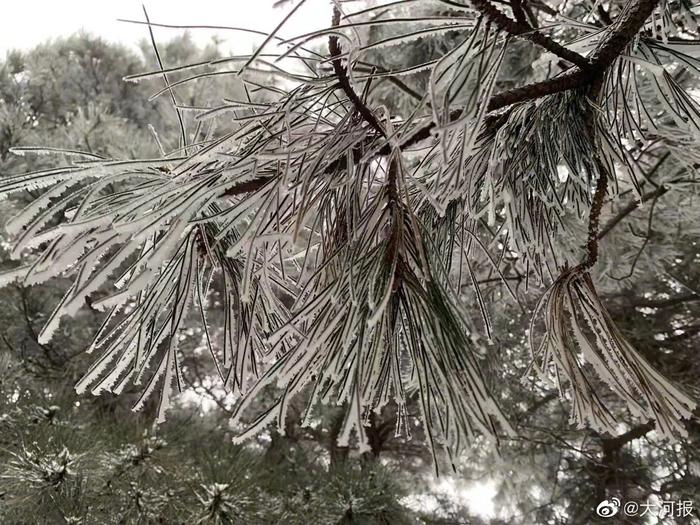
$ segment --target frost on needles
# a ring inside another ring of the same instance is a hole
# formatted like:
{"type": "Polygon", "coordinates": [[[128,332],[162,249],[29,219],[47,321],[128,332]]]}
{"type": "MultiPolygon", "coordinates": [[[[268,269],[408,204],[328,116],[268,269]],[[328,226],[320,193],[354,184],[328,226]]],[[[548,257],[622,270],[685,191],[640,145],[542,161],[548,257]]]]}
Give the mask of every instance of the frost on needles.
{"type": "Polygon", "coordinates": [[[496,307],[483,292],[478,269],[484,268],[517,300],[503,271],[506,262],[540,290],[545,331],[539,344],[536,314],[530,329],[533,369],[557,387],[576,424],[615,433],[618,410],[655,423],[658,432],[672,438],[681,435],[696,403],[677,386],[661,376],[621,334],[595,289],[601,218],[610,199],[629,187],[641,198],[645,171],[663,149],[680,177],[700,161],[700,109],[677,74],[700,77],[697,49],[681,43],[683,6],[646,0],[628,0],[611,25],[601,26],[552,14],[546,29],[532,28],[520,12],[482,0],[466,3],[434,0],[351,10],[335,4],[326,29],[284,40],[282,24],[253,55],[192,64],[165,65],[127,80],[165,83],[153,97],[170,96],[181,126],[180,143],[157,159],[110,159],[74,150],[23,147],[14,153],[59,155],[67,166],[0,178],[0,195],[10,197],[24,191],[42,192],[6,225],[20,266],[0,274],[0,284],[34,285],[62,275],[72,278],[72,286],[50,316],[38,339],[48,342],[64,318],[87,306],[106,313],[89,351],[99,355],[77,386],[78,392],[121,392],[129,382],[142,387],[135,411],[152,395],[159,395],[158,421],[164,421],[175,390],[182,390],[180,332],[196,323],[222,385],[240,398],[232,418],[241,440],[274,423],[283,433],[290,399],[306,395],[304,424],[312,425],[317,406],[331,403],[347,407],[340,441],[368,447],[364,429],[373,414],[389,404],[399,412],[397,432],[410,433],[408,401],[417,401],[423,433],[433,450],[456,454],[479,434],[495,440],[514,432],[499,405],[498,381],[484,371],[484,358],[499,338],[489,314],[496,307]],[[226,99],[216,107],[190,107],[177,99],[178,87],[226,73],[245,86],[245,100],[226,99]],[[510,74],[524,50],[537,56],[527,83],[514,83],[510,74]],[[422,61],[394,51],[417,43],[428,45],[439,36],[441,43],[422,61]],[[611,408],[606,387],[623,402],[611,408]]]}

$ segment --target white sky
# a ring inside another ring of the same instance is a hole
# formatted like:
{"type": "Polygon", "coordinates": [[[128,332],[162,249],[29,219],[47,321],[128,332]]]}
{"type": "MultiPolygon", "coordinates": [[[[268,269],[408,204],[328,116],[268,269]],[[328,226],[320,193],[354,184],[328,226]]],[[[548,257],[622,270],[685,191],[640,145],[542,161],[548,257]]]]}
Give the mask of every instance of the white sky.
{"type": "MultiPolygon", "coordinates": [[[[0,0],[3,9],[0,18],[0,58],[11,48],[27,49],[49,38],[68,35],[82,29],[109,40],[134,46],[142,39],[148,37],[147,26],[120,22],[116,19],[144,20],[142,2],[146,6],[151,22],[179,25],[203,25],[236,26],[269,32],[280,22],[295,3],[290,3],[280,8],[273,9],[274,0],[71,0],[0,0]]],[[[280,36],[291,36],[329,25],[331,13],[331,0],[308,0],[294,15],[281,31],[280,36]]],[[[192,30],[192,34],[198,42],[203,43],[215,34],[224,38],[223,51],[248,52],[258,40],[250,34],[235,32],[192,30]]],[[[154,28],[157,41],[165,41],[178,34],[181,30],[154,28]]]]}

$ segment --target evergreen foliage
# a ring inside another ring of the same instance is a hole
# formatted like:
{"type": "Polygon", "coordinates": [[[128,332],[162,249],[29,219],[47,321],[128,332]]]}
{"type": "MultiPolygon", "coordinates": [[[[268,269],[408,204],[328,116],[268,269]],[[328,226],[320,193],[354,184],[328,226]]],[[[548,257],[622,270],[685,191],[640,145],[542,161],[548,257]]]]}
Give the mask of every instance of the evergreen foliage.
{"type": "MultiPolygon", "coordinates": [[[[8,117],[0,194],[8,198],[9,263],[0,280],[19,296],[33,354],[23,367],[53,359],[55,339],[66,337],[66,317],[87,316],[101,326],[86,348],[95,361],[76,383],[79,394],[122,395],[169,428],[183,427],[175,393],[188,387],[204,393],[228,414],[234,444],[216,444],[237,451],[220,476],[203,477],[197,453],[180,461],[171,486],[140,486],[149,476],[141,473],[118,493],[130,495],[119,511],[126,521],[187,520],[220,523],[253,522],[398,523],[433,519],[412,514],[384,469],[395,459],[415,454],[419,472],[428,463],[499,480],[499,514],[516,523],[588,523],[596,504],[617,491],[629,499],[697,496],[697,366],[691,350],[698,337],[697,169],[700,134],[698,31],[692,4],[646,0],[604,3],[472,2],[402,0],[390,3],[333,2],[327,29],[284,40],[284,23],[250,56],[197,55],[158,48],[150,22],[153,69],[140,74],[127,67],[126,81],[151,86],[162,131],[155,132],[134,108],[123,123],[103,118],[129,97],[107,90],[102,104],[79,106],[55,125],[70,128],[67,143],[41,148],[29,142],[39,115],[30,88],[37,68],[22,76],[19,54],[4,64],[14,97],[1,106],[8,117]],[[302,456],[322,445],[332,467],[304,458],[309,478],[293,468],[295,495],[243,465],[268,436],[271,452],[291,461],[285,443],[302,456]],[[25,301],[28,288],[54,299],[56,307],[36,332],[25,301]],[[338,457],[351,451],[373,466],[347,464],[337,471],[338,457]],[[6,156],[10,148],[34,165],[20,165],[6,156]],[[90,121],[106,129],[94,146],[90,121]],[[43,153],[63,156],[64,165],[45,160],[43,153]],[[412,451],[411,435],[428,444],[412,451]],[[188,469],[199,482],[184,488],[188,469]]],[[[172,439],[147,434],[93,453],[55,438],[43,444],[15,444],[4,479],[21,479],[30,497],[61,510],[58,497],[82,504],[91,460],[110,484],[124,459],[170,450],[172,439]]],[[[27,334],[5,341],[15,355],[23,355],[15,341],[27,334]]],[[[299,2],[279,3],[293,17],[299,2]]],[[[85,511],[67,506],[65,518],[85,511]]]]}

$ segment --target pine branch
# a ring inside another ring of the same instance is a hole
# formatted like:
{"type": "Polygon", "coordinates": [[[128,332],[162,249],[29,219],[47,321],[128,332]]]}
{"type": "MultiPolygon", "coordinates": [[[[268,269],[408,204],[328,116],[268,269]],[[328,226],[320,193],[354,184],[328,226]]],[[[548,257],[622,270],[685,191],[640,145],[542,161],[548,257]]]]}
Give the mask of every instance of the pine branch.
{"type": "Polygon", "coordinates": [[[536,44],[557,56],[574,64],[583,70],[587,70],[591,65],[587,59],[581,55],[563,46],[547,36],[532,28],[524,19],[524,13],[519,3],[516,3],[513,10],[517,18],[522,18],[519,21],[511,19],[497,9],[487,0],[471,0],[472,5],[490,21],[503,31],[511,35],[524,38],[536,44]]]}
{"type": "MultiPolygon", "coordinates": [[[[610,27],[600,46],[593,56],[589,68],[585,70],[579,68],[554,78],[505,91],[495,94],[488,102],[488,111],[495,111],[507,106],[536,99],[545,96],[589,85],[611,65],[641,28],[657,4],[659,0],[631,0],[614,25],[610,27]]],[[[435,123],[431,123],[415,133],[411,139],[404,144],[405,148],[410,147],[430,137],[435,123]]]]}
{"type": "Polygon", "coordinates": [[[510,4],[517,23],[529,26],[523,6],[521,0],[511,0],[510,4]]]}
{"type": "Polygon", "coordinates": [[[597,184],[590,212],[588,231],[589,235],[586,247],[586,257],[580,269],[590,269],[595,265],[598,259],[599,250],[598,241],[598,232],[600,220],[600,216],[607,190],[609,175],[603,168],[603,163],[598,161],[599,173],[597,184]]]}
{"type": "Polygon", "coordinates": [[[593,53],[592,60],[594,69],[600,73],[609,67],[638,33],[657,5],[659,0],[635,0],[628,3],[602,39],[597,50],[593,53]]]}
{"type": "Polygon", "coordinates": [[[585,86],[590,82],[593,76],[589,71],[583,71],[578,68],[573,71],[567,72],[557,77],[515,88],[498,93],[492,96],[488,102],[488,110],[492,112],[514,104],[525,102],[553,94],[585,86]]]}
{"type": "MultiPolygon", "coordinates": [[[[492,112],[514,104],[525,102],[553,94],[587,86],[602,74],[622,52],[626,46],[643,26],[657,4],[659,0],[631,0],[613,25],[609,26],[607,35],[603,38],[599,47],[594,53],[588,69],[577,68],[554,78],[501,92],[492,96],[488,102],[488,110],[492,112]]],[[[343,87],[343,78],[347,79],[347,74],[339,59],[333,61],[337,73],[342,87],[357,109],[375,130],[375,124],[379,125],[372,113],[357,96],[349,85],[343,87]]],[[[408,149],[431,137],[435,123],[431,122],[413,133],[410,139],[403,142],[402,149],[408,149]]],[[[247,181],[226,191],[226,195],[235,195],[257,190],[268,182],[271,178],[258,178],[258,182],[247,181]]],[[[391,146],[387,145],[378,151],[378,155],[385,156],[391,153],[391,146]]],[[[336,36],[332,38],[337,49],[331,49],[331,55],[339,56],[340,52],[336,36]]],[[[492,6],[486,4],[489,9],[510,20],[492,6]]],[[[451,115],[454,121],[461,115],[459,111],[451,115]]],[[[334,9],[334,23],[337,16],[334,9]]],[[[477,0],[478,4],[487,0],[477,0]]]]}
{"type": "MultiPolygon", "coordinates": [[[[532,337],[529,344],[533,350],[533,366],[542,373],[554,365],[559,388],[564,378],[568,383],[572,402],[572,418],[580,424],[587,424],[600,431],[614,433],[616,420],[587,376],[577,353],[579,349],[584,362],[590,363],[601,379],[626,402],[628,408],[634,415],[646,418],[648,422],[635,432],[624,434],[610,442],[617,447],[655,428],[663,436],[671,438],[688,434],[681,420],[691,418],[696,403],[655,370],[630,344],[615,325],[610,314],[602,303],[591,278],[590,270],[598,261],[600,216],[611,175],[603,158],[598,142],[599,125],[597,115],[606,69],[624,48],[628,40],[615,35],[604,39],[595,55],[601,68],[595,71],[588,86],[589,105],[584,114],[585,131],[589,142],[597,181],[590,212],[585,259],[572,269],[565,268],[544,296],[546,333],[541,345],[536,346],[532,337]]],[[[636,25],[638,29],[653,9],[654,3],[643,0],[634,6],[628,7],[615,25],[620,34],[627,32],[636,25]]],[[[607,457],[609,450],[604,448],[607,457]]]]}
{"type": "Polygon", "coordinates": [[[659,0],[638,0],[635,6],[627,5],[613,25],[613,29],[604,36],[600,45],[593,55],[596,68],[591,79],[589,96],[593,105],[586,116],[586,125],[593,149],[593,159],[598,169],[598,179],[589,216],[588,239],[586,246],[586,258],[579,267],[583,270],[588,270],[594,266],[598,258],[598,248],[600,217],[610,175],[596,147],[596,106],[602,89],[604,72],[623,51],[629,42],[637,33],[656,6],[659,0]]]}
{"type": "Polygon", "coordinates": [[[589,94],[591,105],[588,109],[585,118],[585,124],[593,152],[592,157],[598,172],[598,177],[589,216],[588,237],[586,248],[586,258],[578,267],[582,270],[588,270],[594,266],[598,258],[598,247],[600,216],[607,191],[607,186],[610,175],[605,164],[602,159],[596,144],[597,140],[596,108],[603,84],[603,77],[601,72],[591,87],[589,94]]]}
{"type": "Polygon", "coordinates": [[[649,421],[644,424],[634,427],[628,431],[618,436],[611,438],[601,438],[601,442],[605,456],[608,456],[615,451],[620,449],[633,440],[638,439],[644,436],[655,428],[655,424],[654,421],[649,421]]]}
{"type": "MultiPolygon", "coordinates": [[[[342,64],[341,56],[342,52],[339,43],[339,38],[336,34],[329,37],[329,49],[332,60],[333,67],[341,88],[364,120],[382,136],[385,137],[386,133],[370,108],[366,106],[362,100],[353,89],[347,74],[347,70],[342,64]]],[[[335,27],[339,26],[341,13],[336,5],[333,9],[332,26],[335,27]]]]}

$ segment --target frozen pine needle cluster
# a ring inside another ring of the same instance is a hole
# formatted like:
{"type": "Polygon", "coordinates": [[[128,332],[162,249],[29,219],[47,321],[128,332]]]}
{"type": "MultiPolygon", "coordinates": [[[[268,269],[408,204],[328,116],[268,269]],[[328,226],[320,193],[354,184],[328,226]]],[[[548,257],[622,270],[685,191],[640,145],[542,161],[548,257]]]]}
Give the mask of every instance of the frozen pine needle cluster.
{"type": "MultiPolygon", "coordinates": [[[[697,30],[684,3],[628,0],[606,26],[584,13],[578,21],[549,12],[527,18],[518,3],[496,6],[488,1],[401,1],[383,5],[334,2],[327,29],[285,39],[283,22],[254,54],[191,64],[162,64],[156,70],[125,78],[132,82],[153,82],[156,97],[169,97],[180,126],[180,144],[155,159],[113,159],[79,151],[17,147],[15,154],[59,154],[69,162],[63,167],[0,178],[0,194],[5,197],[31,190],[38,196],[6,225],[19,267],[0,275],[0,282],[30,285],[69,275],[73,284],[48,319],[38,340],[48,342],[63,320],[85,307],[107,312],[90,349],[96,361],[77,385],[78,392],[120,392],[129,384],[142,385],[136,411],[152,396],[159,396],[158,420],[163,422],[175,392],[183,389],[180,331],[197,322],[221,384],[238,397],[233,424],[243,440],[273,423],[283,432],[291,398],[307,396],[304,424],[312,425],[319,406],[333,403],[347,407],[339,442],[369,448],[364,429],[373,415],[389,405],[399,412],[397,432],[410,433],[408,402],[416,399],[423,432],[433,451],[458,452],[478,434],[496,439],[513,431],[499,405],[499,392],[481,368],[490,340],[498,339],[478,274],[484,267],[513,295],[503,271],[506,259],[536,284],[551,286],[543,295],[544,334],[535,316],[531,327],[534,369],[556,383],[577,424],[615,433],[616,410],[628,410],[669,437],[680,435],[696,404],[655,370],[622,336],[594,287],[601,218],[608,200],[629,186],[641,199],[644,174],[662,155],[671,155],[681,188],[700,158],[700,108],[682,80],[700,75],[696,46],[684,44],[697,30]],[[178,88],[213,75],[230,75],[245,88],[246,96],[211,107],[193,107],[178,98],[178,88]],[[515,86],[504,73],[523,51],[538,52],[529,84],[515,86]],[[401,63],[395,53],[436,38],[441,42],[428,61],[401,63]],[[602,390],[608,387],[623,403],[611,409],[602,390]],[[260,414],[248,413],[259,399],[268,400],[260,414]],[[262,72],[277,77],[275,84],[258,82],[262,72]]],[[[201,498],[211,508],[225,504],[226,486],[204,487],[201,498]]],[[[291,18],[302,1],[280,3],[291,18]]]]}

